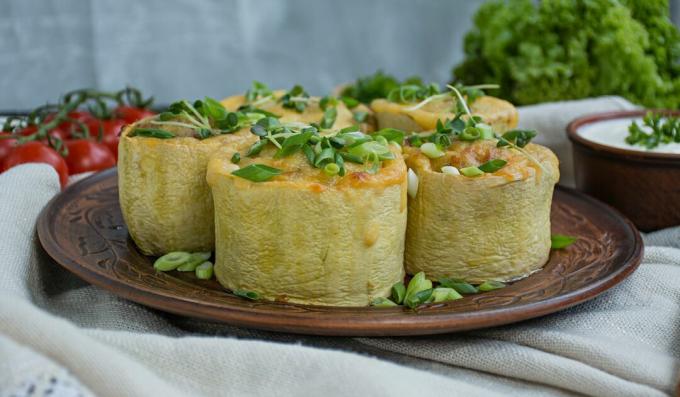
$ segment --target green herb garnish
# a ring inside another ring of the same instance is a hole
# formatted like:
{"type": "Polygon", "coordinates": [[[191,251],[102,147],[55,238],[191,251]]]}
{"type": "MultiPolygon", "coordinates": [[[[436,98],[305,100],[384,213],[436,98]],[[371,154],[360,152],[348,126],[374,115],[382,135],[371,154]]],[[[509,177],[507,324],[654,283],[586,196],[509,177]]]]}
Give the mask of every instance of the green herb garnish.
{"type": "MultiPolygon", "coordinates": [[[[302,151],[311,166],[321,169],[329,176],[338,175],[345,176],[345,161],[366,165],[366,171],[370,173],[378,172],[382,161],[396,158],[390,148],[390,142],[403,142],[404,132],[393,129],[386,129],[372,135],[361,133],[355,125],[335,132],[327,131],[321,136],[319,132],[321,126],[304,124],[299,122],[281,123],[278,119],[265,117],[251,127],[251,132],[261,138],[249,148],[246,155],[252,157],[260,153],[264,147],[270,144],[278,147],[275,157],[280,158],[289,156],[302,151]]],[[[326,110],[333,109],[330,103],[325,103],[326,110]]]]}
{"type": "Polygon", "coordinates": [[[399,304],[403,303],[406,293],[406,288],[403,282],[397,282],[399,283],[395,283],[392,287],[391,294],[392,299],[395,303],[399,304]]]}
{"type": "Polygon", "coordinates": [[[160,129],[148,128],[134,128],[129,135],[131,137],[139,136],[144,137],[148,137],[162,139],[168,139],[176,137],[174,134],[168,131],[160,129]]]}
{"type": "Polygon", "coordinates": [[[255,301],[260,299],[260,295],[257,292],[245,290],[236,290],[232,293],[236,296],[250,300],[251,300],[255,301]]]}
{"type": "Polygon", "coordinates": [[[179,251],[174,251],[176,252],[171,252],[160,257],[155,261],[153,266],[157,270],[164,272],[174,270],[191,260],[191,255],[189,252],[179,251]]]}
{"type": "Polygon", "coordinates": [[[500,139],[496,147],[511,146],[515,146],[520,148],[524,148],[537,134],[537,132],[533,130],[526,130],[517,129],[506,132],[501,136],[496,138],[500,139]]]}
{"type": "Polygon", "coordinates": [[[625,140],[627,144],[643,146],[647,149],[652,149],[657,147],[661,144],[676,143],[680,143],[680,118],[676,117],[666,116],[649,112],[643,117],[643,126],[647,126],[650,131],[645,131],[637,122],[633,121],[628,129],[629,133],[625,140]]]}
{"type": "Polygon", "coordinates": [[[399,305],[389,299],[383,297],[379,297],[374,299],[371,301],[371,306],[378,307],[394,307],[399,305]]]}
{"type": "Polygon", "coordinates": [[[243,168],[233,171],[232,174],[239,177],[249,180],[253,182],[262,182],[267,181],[276,176],[281,174],[282,170],[275,168],[262,164],[252,164],[243,168]]]}
{"type": "Polygon", "coordinates": [[[212,262],[208,261],[205,261],[199,265],[195,268],[195,274],[198,279],[205,280],[212,278],[214,270],[214,266],[212,262]]]}
{"type": "Polygon", "coordinates": [[[253,81],[251,84],[251,88],[245,92],[245,98],[247,102],[254,102],[259,99],[270,98],[272,97],[273,93],[266,84],[262,83],[258,81],[253,81]]]}
{"type": "Polygon", "coordinates": [[[506,285],[502,282],[491,280],[487,281],[486,281],[478,286],[479,291],[485,292],[494,290],[502,288],[504,288],[506,285]]]}
{"type": "Polygon", "coordinates": [[[440,286],[454,289],[458,292],[462,294],[473,294],[478,293],[478,289],[474,286],[464,281],[459,279],[442,278],[438,280],[440,286]]]}
{"type": "Polygon", "coordinates": [[[231,158],[231,162],[234,164],[238,164],[240,161],[241,157],[239,152],[237,152],[233,154],[231,158]]]}
{"type": "Polygon", "coordinates": [[[368,104],[375,99],[382,98],[386,98],[393,89],[397,88],[400,84],[422,85],[422,80],[418,77],[411,77],[401,82],[398,79],[379,70],[371,75],[361,77],[356,80],[353,84],[349,85],[342,90],[341,97],[342,99],[350,109],[356,106],[360,103],[368,104]]]}
{"type": "Polygon", "coordinates": [[[297,112],[302,113],[308,105],[310,98],[309,94],[305,91],[303,87],[299,85],[295,85],[292,89],[285,93],[279,100],[284,108],[288,108],[295,109],[297,112]]]}
{"type": "Polygon", "coordinates": [[[500,159],[493,159],[477,167],[481,170],[486,173],[493,173],[499,170],[504,167],[507,163],[507,161],[500,159]]]}
{"type": "Polygon", "coordinates": [[[552,234],[551,237],[551,248],[559,250],[559,249],[563,249],[574,243],[578,238],[570,236],[558,234],[552,234]]]}
{"type": "MultiPolygon", "coordinates": [[[[178,101],[171,104],[166,111],[161,113],[156,119],[149,121],[150,124],[161,126],[175,126],[187,128],[194,131],[194,137],[201,139],[205,139],[213,136],[232,133],[240,129],[251,125],[266,116],[260,112],[253,111],[249,112],[238,111],[236,112],[229,112],[218,101],[207,97],[202,100],[198,100],[191,103],[185,100],[178,101]]],[[[149,135],[158,138],[168,137],[156,132],[155,135],[149,135]]],[[[159,129],[155,131],[163,131],[159,129]]]]}

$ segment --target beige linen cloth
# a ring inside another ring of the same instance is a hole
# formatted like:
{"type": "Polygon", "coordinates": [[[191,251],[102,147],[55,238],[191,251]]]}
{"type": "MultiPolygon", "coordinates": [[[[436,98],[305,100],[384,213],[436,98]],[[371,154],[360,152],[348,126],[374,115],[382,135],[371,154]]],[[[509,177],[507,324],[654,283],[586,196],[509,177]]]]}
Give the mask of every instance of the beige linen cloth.
{"type": "MultiPolygon", "coordinates": [[[[329,338],[270,333],[238,328],[163,313],[126,301],[78,279],[51,261],[39,248],[34,225],[41,208],[60,190],[55,173],[46,165],[23,165],[0,175],[0,354],[0,396],[224,396],[434,396],[438,395],[503,396],[585,395],[598,396],[661,396],[673,394],[680,374],[680,227],[645,235],[645,258],[639,270],[614,289],[589,302],[553,315],[508,326],[471,332],[435,336],[388,338],[329,338]]],[[[619,98],[600,98],[591,100],[542,105],[520,109],[523,127],[541,127],[544,142],[554,147],[567,163],[564,124],[578,114],[633,107],[619,98]]]]}

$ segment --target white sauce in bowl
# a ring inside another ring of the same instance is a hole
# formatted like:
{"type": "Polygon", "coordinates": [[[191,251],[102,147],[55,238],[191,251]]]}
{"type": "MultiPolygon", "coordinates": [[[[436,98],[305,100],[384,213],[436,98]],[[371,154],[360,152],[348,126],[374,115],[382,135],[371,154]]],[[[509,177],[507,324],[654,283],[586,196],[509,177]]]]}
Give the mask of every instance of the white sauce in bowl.
{"type": "Polygon", "coordinates": [[[595,122],[584,125],[577,129],[577,133],[585,139],[599,144],[628,150],[646,152],[661,153],[680,154],[680,143],[675,143],[661,144],[657,147],[652,149],[648,149],[643,146],[637,145],[631,145],[625,142],[625,139],[628,135],[628,128],[634,120],[642,127],[643,131],[648,132],[652,131],[644,125],[641,117],[632,117],[630,118],[620,118],[595,122]]]}

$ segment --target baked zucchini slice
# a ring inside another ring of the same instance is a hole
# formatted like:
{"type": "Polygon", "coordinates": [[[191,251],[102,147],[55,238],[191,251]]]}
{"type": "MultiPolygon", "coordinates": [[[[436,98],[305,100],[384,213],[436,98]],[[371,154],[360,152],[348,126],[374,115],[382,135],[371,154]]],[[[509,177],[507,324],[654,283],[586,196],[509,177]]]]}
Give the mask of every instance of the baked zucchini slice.
{"type": "Polygon", "coordinates": [[[216,247],[215,273],[218,281],[227,289],[253,291],[266,299],[304,304],[343,306],[366,306],[375,298],[389,296],[392,284],[404,280],[403,253],[407,213],[406,184],[406,168],[399,146],[388,141],[402,141],[404,133],[391,131],[382,135],[367,135],[354,129],[319,131],[312,126],[269,119],[260,121],[254,131],[263,137],[255,144],[238,148],[224,147],[214,154],[208,166],[208,182],[211,188],[215,207],[216,247]]]}
{"type": "MultiPolygon", "coordinates": [[[[432,84],[425,86],[411,85],[407,84],[398,87],[391,91],[386,99],[374,99],[370,105],[374,112],[377,123],[377,128],[396,128],[407,131],[428,131],[436,129],[437,120],[453,119],[460,111],[458,98],[453,91],[441,93],[438,87],[432,84]]],[[[490,96],[484,95],[483,91],[474,87],[459,87],[465,96],[472,114],[480,117],[496,131],[503,132],[516,128],[518,121],[518,113],[516,109],[510,102],[490,96]]]]}
{"type": "MultiPolygon", "coordinates": [[[[494,134],[484,138],[463,127],[456,134],[455,127],[449,144],[444,146],[434,142],[447,140],[442,137],[449,126],[440,125],[439,130],[429,137],[415,136],[410,139],[419,147],[408,147],[406,156],[409,169],[409,201],[405,259],[407,273],[414,274],[422,271],[432,278],[447,277],[461,279],[471,283],[480,283],[488,280],[509,281],[524,277],[541,268],[548,259],[551,244],[550,213],[554,186],[559,179],[558,160],[549,149],[528,142],[534,133],[515,130],[502,135],[494,134]]],[[[479,122],[477,129],[485,126],[479,122]]]]}
{"type": "Polygon", "coordinates": [[[193,104],[183,101],[171,105],[170,111],[128,126],[123,131],[120,138],[118,170],[120,203],[123,215],[132,238],[143,253],[149,255],[160,255],[174,251],[211,251],[214,246],[214,222],[212,197],[205,178],[209,156],[220,146],[248,142],[253,142],[257,139],[249,131],[250,124],[265,115],[254,113],[230,113],[214,100],[207,99],[193,104]]]}

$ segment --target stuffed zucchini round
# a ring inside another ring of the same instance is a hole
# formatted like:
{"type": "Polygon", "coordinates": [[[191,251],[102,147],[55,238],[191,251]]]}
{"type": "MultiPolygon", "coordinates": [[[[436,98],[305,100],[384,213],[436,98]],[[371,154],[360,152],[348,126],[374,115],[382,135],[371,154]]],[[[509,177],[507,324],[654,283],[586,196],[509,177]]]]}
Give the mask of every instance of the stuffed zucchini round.
{"type": "MultiPolygon", "coordinates": [[[[396,128],[408,131],[427,131],[434,130],[438,120],[451,119],[460,111],[457,98],[453,92],[440,93],[438,88],[431,85],[422,87],[407,85],[394,89],[386,99],[375,99],[370,105],[374,112],[378,128],[396,128]]],[[[504,132],[517,127],[518,113],[516,109],[510,102],[490,96],[483,95],[482,91],[473,87],[460,87],[466,97],[472,114],[480,117],[496,131],[504,132]]]]}
{"type": "Polygon", "coordinates": [[[143,253],[149,255],[160,255],[174,251],[211,251],[214,246],[214,223],[212,198],[205,177],[210,154],[223,145],[254,141],[255,137],[248,131],[250,123],[264,116],[260,114],[229,113],[215,101],[205,100],[192,105],[185,101],[171,105],[171,111],[126,127],[120,137],[118,171],[120,204],[130,235],[143,253]]]}
{"type": "Polygon", "coordinates": [[[522,278],[539,269],[547,262],[551,245],[550,214],[553,189],[559,177],[557,158],[548,148],[527,143],[526,131],[511,131],[498,138],[468,140],[452,139],[452,143],[441,150],[432,142],[419,142],[420,148],[408,148],[407,163],[410,175],[408,221],[405,255],[406,272],[413,274],[423,271],[431,278],[452,277],[472,283],[480,283],[488,280],[507,281],[522,278]]]}
{"type": "Polygon", "coordinates": [[[391,132],[385,136],[369,136],[357,131],[319,132],[313,126],[280,123],[274,119],[253,129],[261,138],[256,144],[238,149],[226,147],[215,153],[209,164],[207,178],[214,198],[216,234],[216,250],[215,273],[218,281],[227,289],[253,291],[266,299],[305,304],[343,306],[367,306],[373,298],[389,296],[392,284],[404,280],[403,255],[407,211],[406,194],[406,168],[399,146],[391,144],[388,140],[401,139],[391,132]]]}
{"type": "Polygon", "coordinates": [[[241,109],[257,108],[271,113],[279,118],[283,122],[295,121],[310,124],[314,123],[325,129],[335,128],[339,129],[358,124],[363,120],[357,120],[354,115],[343,102],[333,97],[312,97],[298,84],[288,91],[279,90],[273,91],[260,82],[253,82],[252,87],[243,95],[237,95],[226,98],[221,101],[224,107],[233,111],[241,109]]]}

